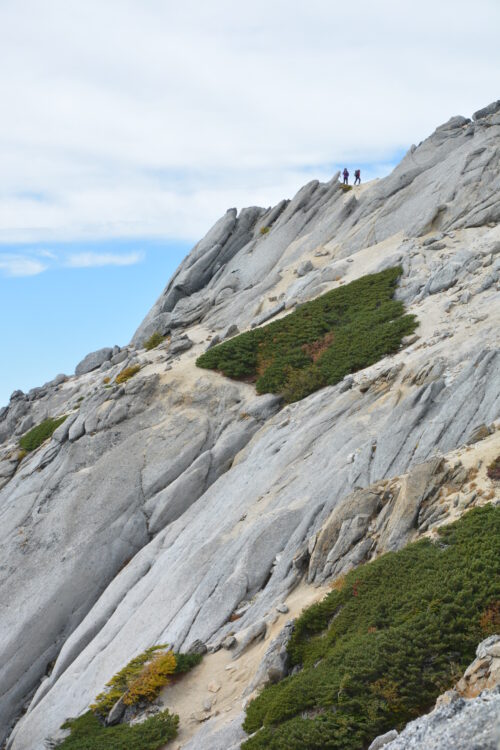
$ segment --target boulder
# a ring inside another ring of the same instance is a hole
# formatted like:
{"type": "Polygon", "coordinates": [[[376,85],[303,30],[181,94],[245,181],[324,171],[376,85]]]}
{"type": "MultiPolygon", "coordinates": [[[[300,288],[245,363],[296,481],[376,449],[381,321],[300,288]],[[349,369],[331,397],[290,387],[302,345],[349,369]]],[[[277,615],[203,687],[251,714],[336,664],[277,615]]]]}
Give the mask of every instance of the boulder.
{"type": "Polygon", "coordinates": [[[436,271],[427,288],[430,295],[445,291],[452,287],[456,283],[458,274],[460,267],[458,264],[453,263],[449,263],[442,266],[436,271]]]}
{"type": "Polygon", "coordinates": [[[390,730],[384,734],[379,736],[373,740],[371,744],[369,745],[368,750],[379,750],[382,748],[387,746],[390,741],[395,740],[399,733],[395,730],[390,730]]]}
{"type": "Polygon", "coordinates": [[[123,349],[112,356],[111,361],[111,365],[115,366],[113,365],[119,364],[123,362],[128,358],[129,354],[128,350],[127,349],[123,349]]]}
{"type": "Polygon", "coordinates": [[[106,347],[90,353],[85,356],[84,359],[79,362],[75,369],[75,374],[78,376],[88,373],[100,367],[106,361],[110,360],[113,355],[113,348],[106,347]]]}
{"type": "Polygon", "coordinates": [[[76,420],[79,414],[73,414],[68,416],[64,422],[57,428],[52,435],[52,439],[57,442],[62,443],[67,439],[69,434],[69,430],[76,420]]]}
{"type": "Polygon", "coordinates": [[[191,297],[183,298],[178,302],[171,315],[170,326],[172,329],[186,326],[200,320],[207,313],[211,306],[211,302],[208,298],[197,295],[191,297]]]}
{"type": "Polygon", "coordinates": [[[218,334],[214,334],[216,335],[213,335],[207,347],[206,346],[206,351],[207,351],[217,345],[221,342],[221,338],[218,334]]]}
{"type": "Polygon", "coordinates": [[[203,655],[207,653],[207,648],[206,644],[199,640],[195,640],[188,649],[186,653],[191,654],[203,655]]]}
{"type": "Polygon", "coordinates": [[[183,335],[176,338],[172,338],[167,353],[169,357],[173,357],[185,351],[189,350],[193,346],[193,342],[187,335],[183,335]]]}
{"type": "Polygon", "coordinates": [[[262,689],[265,685],[279,681],[288,675],[289,659],[287,650],[287,646],[294,629],[295,620],[290,620],[285,625],[276,638],[270,643],[260,663],[254,678],[245,692],[246,696],[258,689],[262,689]]]}
{"type": "Polygon", "coordinates": [[[225,340],[233,337],[239,334],[240,332],[238,326],[235,324],[231,324],[225,331],[223,334],[222,339],[225,340]]]}
{"type": "Polygon", "coordinates": [[[477,111],[473,115],[473,120],[478,121],[490,116],[500,111],[500,100],[498,100],[493,102],[487,106],[477,111]]]}
{"type": "Polygon", "coordinates": [[[70,442],[74,442],[80,438],[85,434],[85,415],[79,414],[75,421],[70,425],[68,433],[68,438],[70,442]]]}
{"type": "Polygon", "coordinates": [[[263,313],[253,320],[251,324],[251,329],[261,325],[269,320],[281,312],[285,309],[285,302],[282,302],[277,305],[263,313]]]}
{"type": "Polygon", "coordinates": [[[127,707],[124,701],[124,697],[122,695],[116,702],[110,711],[105,721],[106,725],[111,726],[119,724],[124,715],[127,707]]]}
{"type": "Polygon", "coordinates": [[[296,270],[296,272],[297,276],[302,277],[310,272],[315,268],[310,260],[306,260],[299,264],[299,265],[296,270]]]}

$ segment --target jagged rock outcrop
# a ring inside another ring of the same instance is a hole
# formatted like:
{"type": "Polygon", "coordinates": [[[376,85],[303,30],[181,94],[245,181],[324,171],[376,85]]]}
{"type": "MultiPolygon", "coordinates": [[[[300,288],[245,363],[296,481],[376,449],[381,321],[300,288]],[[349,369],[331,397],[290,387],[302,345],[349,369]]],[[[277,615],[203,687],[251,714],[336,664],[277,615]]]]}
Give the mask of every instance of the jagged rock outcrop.
{"type": "Polygon", "coordinates": [[[451,466],[439,456],[413,467],[408,474],[390,481],[383,481],[364,489],[356,490],[341,501],[334,509],[316,536],[309,539],[307,549],[310,556],[308,568],[308,582],[317,583],[346,573],[354,567],[378,555],[401,548],[429,530],[456,517],[456,513],[481,500],[481,496],[469,490],[473,483],[471,477],[476,473],[467,471],[459,460],[451,466]]]}
{"type": "Polygon", "coordinates": [[[493,691],[487,691],[475,699],[468,701],[462,699],[436,710],[430,714],[411,723],[398,737],[383,746],[384,750],[430,750],[450,750],[450,748],[461,748],[461,750],[498,750],[500,739],[500,730],[498,719],[500,712],[500,688],[493,691]]]}
{"type": "MultiPolygon", "coordinates": [[[[56,734],[63,720],[85,710],[107,680],[135,655],[154,643],[167,642],[184,651],[199,640],[213,650],[231,633],[241,644],[250,633],[267,633],[281,603],[305,575],[315,584],[376,553],[395,548],[477,501],[457,465],[440,457],[467,445],[479,425],[488,427],[482,442],[497,441],[500,413],[500,197],[497,168],[500,132],[496,108],[471,120],[454,118],[408,154],[391,176],[344,195],[335,177],[328,183],[309,182],[294,198],[271,209],[230,210],[190,253],[135,334],[132,346],[107,356],[98,367],[25,394],[16,392],[0,416],[0,596],[4,607],[0,623],[0,725],[5,736],[25,704],[27,711],[14,728],[7,747],[17,750],[42,750],[45,738],[56,734]],[[285,408],[276,396],[256,397],[252,385],[196,369],[195,360],[216,334],[223,339],[232,325],[243,331],[326,290],[399,262],[404,269],[397,294],[419,318],[419,330],[399,353],[285,408]],[[46,443],[20,460],[17,442],[21,434],[44,419],[66,414],[66,420],[46,443]],[[173,336],[151,352],[140,349],[141,342],[157,330],[173,336]],[[121,386],[114,379],[125,367],[140,366],[139,372],[121,386]],[[444,486],[452,489],[452,501],[439,494],[444,486]]],[[[229,714],[226,732],[234,745],[241,739],[240,720],[229,714]]],[[[211,733],[205,724],[191,746],[210,750],[211,733]]]]}
{"type": "Polygon", "coordinates": [[[109,361],[118,351],[115,352],[112,348],[107,347],[88,354],[85,357],[80,363],[78,363],[75,369],[75,373],[77,376],[85,374],[94,370],[101,366],[105,362],[109,361]]]}

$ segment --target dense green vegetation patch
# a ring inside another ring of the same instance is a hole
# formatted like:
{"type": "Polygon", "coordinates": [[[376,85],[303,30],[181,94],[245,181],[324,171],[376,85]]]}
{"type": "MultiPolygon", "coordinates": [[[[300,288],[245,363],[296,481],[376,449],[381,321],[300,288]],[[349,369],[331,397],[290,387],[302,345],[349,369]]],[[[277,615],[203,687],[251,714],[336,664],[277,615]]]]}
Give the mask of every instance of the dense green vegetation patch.
{"type": "Polygon", "coordinates": [[[302,305],[289,315],[262,327],[246,332],[210,349],[198,358],[197,366],[217,370],[230,377],[255,379],[257,391],[261,393],[282,393],[288,402],[299,400],[322,387],[339,382],[346,374],[355,372],[376,362],[382,357],[398,350],[403,337],[415,330],[417,323],[413,315],[405,315],[404,304],[393,299],[396,283],[402,271],[398,266],[376,274],[368,275],[302,305]]]}
{"type": "Polygon", "coordinates": [[[430,708],[439,694],[450,687],[473,659],[478,642],[498,630],[500,595],[500,508],[489,506],[470,512],[454,524],[440,529],[438,541],[421,540],[398,552],[387,554],[350,572],[338,590],[334,590],[321,602],[305,610],[297,622],[288,650],[293,665],[300,665],[301,671],[266,689],[249,705],[244,727],[248,733],[257,732],[242,745],[246,750],[364,750],[376,736],[394,727],[398,729],[430,708]]]}
{"type": "Polygon", "coordinates": [[[27,452],[31,452],[40,446],[44,441],[50,437],[53,433],[65,420],[67,416],[63,416],[57,419],[49,418],[33,428],[20,438],[19,444],[22,449],[27,452]]]}
{"type": "Polygon", "coordinates": [[[170,740],[176,737],[178,729],[179,718],[176,714],[171,714],[166,710],[146,720],[142,723],[131,726],[125,724],[109,727],[103,726],[91,711],[78,718],[68,720],[62,727],[71,730],[71,734],[57,746],[62,750],[157,750],[162,747],[170,740]]]}

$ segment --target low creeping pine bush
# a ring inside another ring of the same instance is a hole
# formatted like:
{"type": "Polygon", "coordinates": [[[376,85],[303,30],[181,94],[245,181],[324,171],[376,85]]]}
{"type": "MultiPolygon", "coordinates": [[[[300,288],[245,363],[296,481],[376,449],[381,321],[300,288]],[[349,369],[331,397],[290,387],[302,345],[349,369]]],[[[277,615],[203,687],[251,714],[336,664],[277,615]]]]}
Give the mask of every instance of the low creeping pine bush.
{"type": "Polygon", "coordinates": [[[157,750],[177,736],[179,720],[178,716],[166,710],[147,719],[143,722],[132,726],[125,724],[120,724],[116,726],[105,727],[91,711],[77,718],[66,721],[62,728],[71,730],[71,734],[57,746],[60,750],[157,750]]]}
{"type": "Polygon", "coordinates": [[[397,351],[404,336],[413,332],[418,325],[413,315],[406,315],[403,303],[393,299],[397,281],[402,272],[399,266],[376,274],[368,275],[325,294],[300,306],[292,313],[263,327],[253,329],[211,348],[196,360],[199,367],[217,370],[229,377],[255,379],[258,393],[282,393],[287,402],[297,401],[322,387],[339,382],[346,374],[358,371],[376,362],[384,356],[397,351]]]}
{"type": "Polygon", "coordinates": [[[21,449],[27,453],[32,451],[39,447],[42,443],[50,437],[57,428],[64,422],[67,417],[63,416],[56,419],[52,418],[48,418],[38,425],[33,428],[19,439],[19,445],[21,449]]]}
{"type": "Polygon", "coordinates": [[[400,728],[432,707],[438,695],[452,686],[474,657],[477,644],[488,635],[497,632],[500,606],[500,509],[490,505],[471,511],[454,524],[440,528],[436,542],[425,539],[352,570],[337,590],[332,590],[323,601],[305,610],[297,622],[288,649],[291,664],[300,666],[298,673],[264,689],[248,706],[244,727],[248,733],[256,733],[241,746],[246,750],[364,750],[375,737],[393,728],[400,728]]]}

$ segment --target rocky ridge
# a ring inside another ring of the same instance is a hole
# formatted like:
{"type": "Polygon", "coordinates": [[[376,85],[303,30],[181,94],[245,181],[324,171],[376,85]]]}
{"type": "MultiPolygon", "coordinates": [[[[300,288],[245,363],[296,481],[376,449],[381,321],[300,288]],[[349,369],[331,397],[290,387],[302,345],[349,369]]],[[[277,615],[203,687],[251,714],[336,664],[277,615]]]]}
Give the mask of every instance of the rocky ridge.
{"type": "Polygon", "coordinates": [[[8,406],[0,411],[1,655],[0,725],[14,750],[40,750],[67,717],[83,712],[108,679],[132,657],[154,643],[167,642],[183,651],[200,639],[213,653],[205,661],[238,657],[247,665],[226,713],[207,712],[203,725],[182,715],[180,741],[204,750],[241,739],[241,706],[255,682],[257,667],[280,622],[275,608],[306,586],[309,597],[322,594],[315,586],[382,551],[397,548],[478,503],[496,501],[498,488],[484,477],[485,464],[499,454],[500,382],[500,193],[499,189],[500,105],[469,119],[453,118],[407,155],[389,178],[343,193],[335,176],[328,184],[309,183],[292,199],[270,209],[230,210],[190,253],[135,334],[130,347],[105,349],[84,357],[74,377],[61,376],[27,394],[15,391],[8,406]],[[400,263],[404,271],[397,294],[418,317],[419,330],[400,352],[285,409],[276,396],[256,397],[253,386],[195,369],[194,360],[211,343],[285,313],[297,304],[358,277],[400,263]],[[69,415],[50,440],[20,460],[17,442],[21,435],[48,416],[69,415]],[[169,336],[158,348],[146,352],[140,345],[156,330],[169,336]],[[114,379],[125,367],[141,367],[135,376],[120,386],[114,379]],[[237,640],[237,651],[217,650],[229,635],[237,640]]]}

